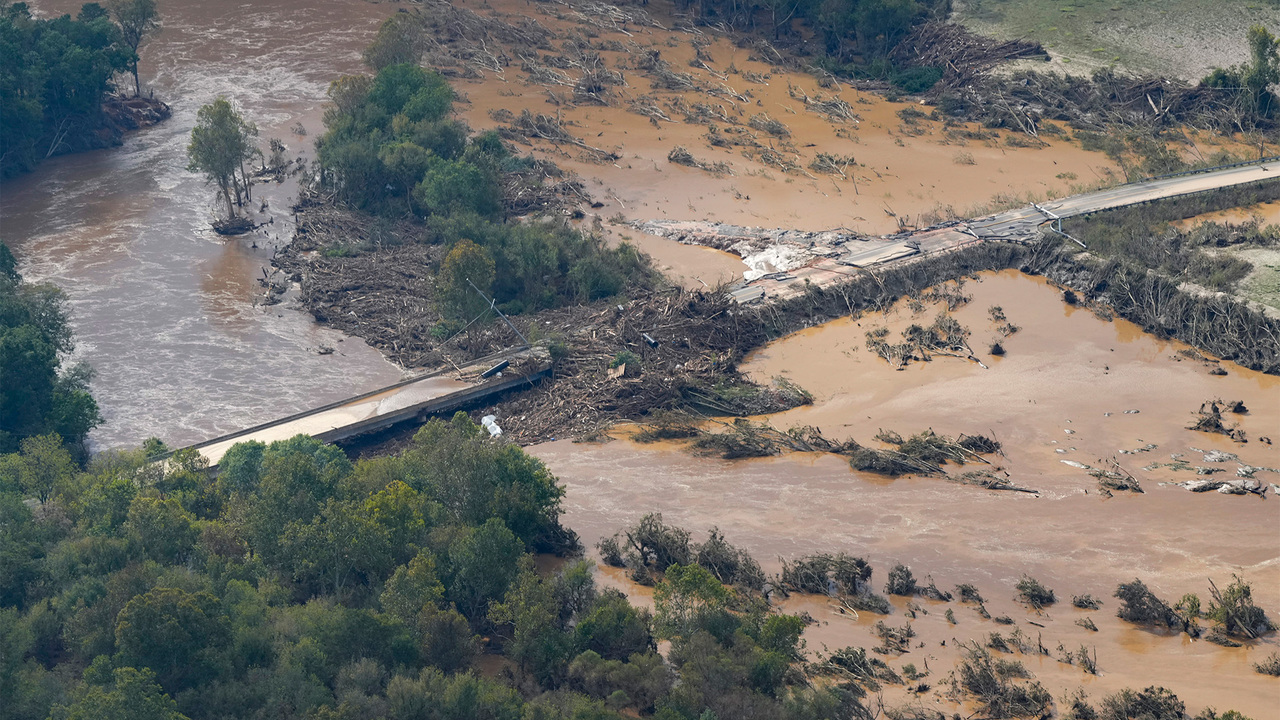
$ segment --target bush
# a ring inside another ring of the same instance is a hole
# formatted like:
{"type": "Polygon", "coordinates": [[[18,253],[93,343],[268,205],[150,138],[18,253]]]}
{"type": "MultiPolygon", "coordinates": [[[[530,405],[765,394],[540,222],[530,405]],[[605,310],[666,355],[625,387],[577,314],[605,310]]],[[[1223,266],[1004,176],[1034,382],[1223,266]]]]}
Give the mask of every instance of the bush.
{"type": "Polygon", "coordinates": [[[995,659],[988,650],[971,643],[963,647],[965,654],[957,668],[957,674],[953,681],[956,688],[981,704],[986,715],[997,718],[1014,717],[1040,717],[1049,710],[1052,700],[1048,691],[1039,682],[1019,683],[1014,681],[1029,675],[1021,663],[1016,661],[995,659]]]}
{"type": "Polygon", "coordinates": [[[1162,687],[1150,686],[1138,693],[1128,688],[1102,699],[1099,710],[1099,720],[1184,720],[1185,704],[1170,691],[1162,687]]]}
{"type": "Polygon", "coordinates": [[[914,596],[918,589],[913,575],[908,567],[898,563],[888,572],[888,580],[885,586],[885,592],[890,595],[907,596],[914,596]]]}
{"type": "Polygon", "coordinates": [[[1228,635],[1251,638],[1257,637],[1276,628],[1261,609],[1255,605],[1252,598],[1251,586],[1238,576],[1233,576],[1233,582],[1221,593],[1213,586],[1213,598],[1206,616],[1221,625],[1228,635]]]}
{"type": "Polygon", "coordinates": [[[1114,594],[1122,602],[1116,614],[1120,619],[1139,624],[1156,625],[1172,628],[1182,628],[1182,622],[1176,612],[1164,601],[1156,596],[1140,580],[1136,579],[1132,582],[1120,584],[1114,594]]]}
{"type": "Polygon", "coordinates": [[[1018,591],[1017,598],[1021,601],[1036,609],[1056,603],[1056,597],[1052,589],[1048,588],[1033,578],[1024,575],[1016,586],[1018,591]]]}

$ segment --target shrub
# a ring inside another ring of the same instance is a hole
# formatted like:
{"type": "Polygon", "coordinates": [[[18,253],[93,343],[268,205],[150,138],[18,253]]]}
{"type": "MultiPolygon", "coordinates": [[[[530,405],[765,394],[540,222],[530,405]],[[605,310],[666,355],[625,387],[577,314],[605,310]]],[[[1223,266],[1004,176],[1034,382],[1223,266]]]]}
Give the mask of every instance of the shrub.
{"type": "Polygon", "coordinates": [[[1018,591],[1017,599],[1037,609],[1056,603],[1056,597],[1052,589],[1045,586],[1037,580],[1025,574],[1016,586],[1018,591]]]}
{"type": "Polygon", "coordinates": [[[888,580],[885,587],[885,592],[890,595],[909,596],[915,595],[918,589],[913,575],[908,567],[898,563],[888,572],[888,580]]]}

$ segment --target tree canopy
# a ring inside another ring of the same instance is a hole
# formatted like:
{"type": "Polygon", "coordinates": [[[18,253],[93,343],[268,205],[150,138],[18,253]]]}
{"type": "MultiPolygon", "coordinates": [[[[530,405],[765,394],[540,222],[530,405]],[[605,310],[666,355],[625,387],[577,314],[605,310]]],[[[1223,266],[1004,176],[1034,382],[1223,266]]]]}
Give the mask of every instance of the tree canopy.
{"type": "Polygon", "coordinates": [[[220,197],[225,200],[228,218],[236,217],[236,206],[242,205],[249,192],[249,179],[245,171],[245,163],[258,153],[253,139],[257,136],[257,127],[243,118],[225,97],[220,96],[212,102],[201,107],[197,114],[197,124],[193,129],[188,147],[189,171],[203,173],[207,181],[218,186],[220,197]]]}
{"type": "Polygon", "coordinates": [[[138,68],[138,49],[145,40],[159,30],[159,15],[155,0],[108,0],[107,8],[120,29],[122,43],[133,52],[129,62],[129,68],[133,76],[135,87],[135,96],[140,95],[140,88],[138,68]]]}
{"type": "Polygon", "coordinates": [[[52,433],[74,445],[82,443],[90,430],[102,421],[96,404],[88,391],[89,371],[87,366],[64,366],[63,361],[73,349],[72,333],[68,321],[65,296],[52,285],[25,283],[18,272],[10,250],[0,242],[0,453],[13,452],[27,439],[52,433]]]}
{"type": "Polygon", "coordinates": [[[111,88],[112,77],[136,64],[136,48],[128,46],[120,30],[97,3],[87,3],[75,19],[68,14],[47,19],[34,17],[26,3],[0,3],[0,179],[27,172],[51,155],[85,148],[92,131],[103,125],[102,100],[111,88]]]}

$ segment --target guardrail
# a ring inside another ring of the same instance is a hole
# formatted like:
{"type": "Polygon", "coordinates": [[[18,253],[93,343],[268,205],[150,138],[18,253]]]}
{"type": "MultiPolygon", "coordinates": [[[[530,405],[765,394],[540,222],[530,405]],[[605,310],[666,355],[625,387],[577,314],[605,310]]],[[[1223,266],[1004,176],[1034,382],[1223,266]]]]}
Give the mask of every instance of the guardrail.
{"type": "MultiPolygon", "coordinates": [[[[452,368],[445,368],[406,379],[390,385],[273,420],[230,433],[189,445],[180,449],[197,449],[254,433],[363,400],[383,393],[401,388],[423,380],[458,371],[452,368]]],[[[530,348],[526,346],[519,348],[502,350],[469,362],[470,366],[483,364],[530,348]]],[[[173,455],[176,450],[154,457],[155,462],[164,460],[173,455]]]]}

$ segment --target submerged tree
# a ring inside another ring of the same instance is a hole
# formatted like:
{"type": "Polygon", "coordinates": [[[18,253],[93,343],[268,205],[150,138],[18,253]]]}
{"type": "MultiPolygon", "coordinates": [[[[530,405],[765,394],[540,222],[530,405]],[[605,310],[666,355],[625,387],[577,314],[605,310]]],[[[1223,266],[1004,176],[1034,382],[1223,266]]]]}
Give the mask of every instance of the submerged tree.
{"type": "Polygon", "coordinates": [[[191,141],[188,147],[189,171],[203,173],[208,181],[216,184],[226,203],[228,218],[236,218],[236,206],[242,206],[244,201],[249,198],[249,183],[243,164],[257,152],[252,140],[257,134],[257,126],[244,120],[225,97],[219,96],[215,101],[202,107],[198,112],[196,126],[192,131],[191,141]]]}
{"type": "Polygon", "coordinates": [[[148,36],[155,34],[159,30],[158,13],[155,0],[110,0],[107,5],[111,15],[120,29],[122,42],[133,52],[129,68],[134,80],[136,96],[140,95],[140,88],[138,68],[138,49],[148,36]]]}

